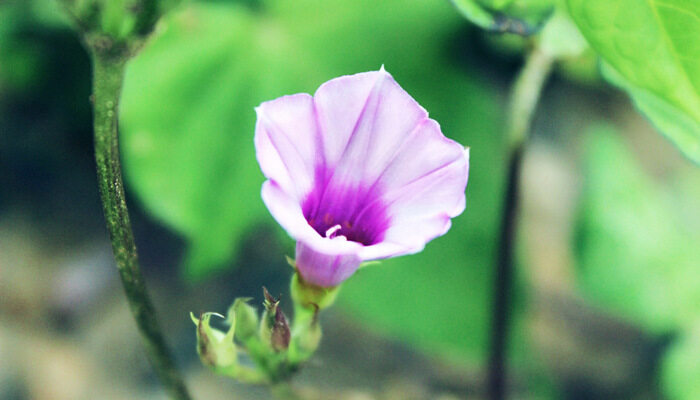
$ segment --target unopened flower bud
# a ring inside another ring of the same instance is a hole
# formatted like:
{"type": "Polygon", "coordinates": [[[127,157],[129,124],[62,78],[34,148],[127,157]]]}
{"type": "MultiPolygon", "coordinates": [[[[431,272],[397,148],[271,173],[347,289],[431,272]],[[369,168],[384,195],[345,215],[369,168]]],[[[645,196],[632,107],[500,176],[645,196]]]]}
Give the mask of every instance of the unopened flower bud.
{"type": "Polygon", "coordinates": [[[269,344],[272,349],[277,352],[286,350],[289,346],[291,338],[291,334],[287,318],[279,307],[279,300],[270,295],[266,288],[263,287],[265,299],[264,303],[265,309],[260,327],[260,337],[264,343],[269,344]]]}
{"type": "Polygon", "coordinates": [[[247,303],[251,298],[237,298],[234,302],[229,311],[229,318],[233,317],[235,319],[236,329],[235,336],[240,342],[244,343],[256,335],[259,323],[257,311],[255,308],[247,303]]]}
{"type": "Polygon", "coordinates": [[[236,347],[234,343],[235,321],[233,321],[229,330],[225,333],[210,326],[210,319],[212,314],[224,318],[219,314],[209,312],[201,315],[199,319],[195,317],[193,313],[189,313],[193,322],[197,327],[197,351],[201,360],[206,365],[218,369],[229,369],[236,368],[238,363],[236,347]]]}

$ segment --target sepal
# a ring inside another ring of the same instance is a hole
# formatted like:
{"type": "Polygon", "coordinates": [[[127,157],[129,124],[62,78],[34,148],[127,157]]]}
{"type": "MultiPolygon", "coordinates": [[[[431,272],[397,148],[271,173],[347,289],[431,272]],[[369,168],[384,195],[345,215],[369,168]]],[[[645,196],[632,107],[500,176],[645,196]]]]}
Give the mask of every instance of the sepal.
{"type": "Polygon", "coordinates": [[[212,316],[224,317],[218,313],[208,312],[202,314],[200,318],[195,317],[193,313],[189,313],[193,322],[197,327],[197,351],[203,364],[211,367],[215,369],[235,369],[238,364],[237,351],[234,341],[235,327],[235,319],[230,319],[231,326],[226,333],[211,327],[210,320],[212,316]]]}
{"type": "Polygon", "coordinates": [[[308,309],[315,309],[322,310],[332,305],[335,301],[339,292],[340,286],[330,287],[322,287],[304,281],[297,272],[292,276],[291,289],[291,296],[295,304],[308,309]]]}
{"type": "Polygon", "coordinates": [[[239,341],[244,343],[256,336],[258,330],[259,322],[258,314],[256,308],[247,303],[251,298],[237,298],[229,309],[229,318],[233,318],[236,326],[235,337],[239,341]]]}

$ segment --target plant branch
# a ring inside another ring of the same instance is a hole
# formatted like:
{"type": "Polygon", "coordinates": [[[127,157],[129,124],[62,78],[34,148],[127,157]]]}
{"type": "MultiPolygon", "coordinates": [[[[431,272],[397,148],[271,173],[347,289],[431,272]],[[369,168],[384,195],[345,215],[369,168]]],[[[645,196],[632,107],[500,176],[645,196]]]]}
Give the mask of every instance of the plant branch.
{"type": "Polygon", "coordinates": [[[552,57],[535,47],[528,55],[524,65],[518,75],[512,88],[508,113],[507,137],[508,149],[508,160],[506,188],[501,220],[497,260],[493,290],[493,305],[490,354],[487,380],[489,396],[492,400],[501,400],[506,398],[507,367],[506,360],[511,302],[514,276],[514,255],[516,240],[518,201],[522,160],[526,145],[531,121],[545,82],[550,73],[553,61],[552,57]]]}
{"type": "Polygon", "coordinates": [[[130,308],[145,344],[148,357],[165,389],[172,399],[185,400],[190,398],[184,383],[174,363],[163,337],[139,267],[137,253],[129,218],[123,186],[119,151],[118,128],[118,108],[127,57],[102,54],[92,50],[93,72],[93,94],[95,154],[100,192],[107,225],[117,266],[130,308]]]}

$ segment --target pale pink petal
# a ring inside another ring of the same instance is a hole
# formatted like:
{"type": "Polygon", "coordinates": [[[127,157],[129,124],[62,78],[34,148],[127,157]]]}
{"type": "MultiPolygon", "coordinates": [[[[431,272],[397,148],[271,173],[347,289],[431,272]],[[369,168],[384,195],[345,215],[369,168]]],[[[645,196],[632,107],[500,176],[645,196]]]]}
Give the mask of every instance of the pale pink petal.
{"type": "Polygon", "coordinates": [[[468,151],[463,151],[461,157],[438,170],[434,170],[427,174],[398,189],[387,192],[384,198],[389,204],[390,216],[392,224],[385,233],[384,240],[401,244],[420,251],[424,244],[436,237],[445,234],[450,226],[450,219],[462,213],[465,207],[465,200],[464,191],[467,183],[468,163],[468,151]]]}
{"type": "Polygon", "coordinates": [[[287,232],[292,237],[298,240],[311,240],[315,236],[320,236],[308,223],[304,217],[299,202],[294,196],[289,194],[278,184],[274,181],[269,180],[263,183],[261,194],[264,202],[270,212],[275,219],[287,232]]]}
{"type": "Polygon", "coordinates": [[[255,141],[257,158],[263,172],[266,177],[277,182],[284,190],[300,199],[310,191],[314,182],[314,170],[320,145],[320,134],[317,127],[312,96],[306,94],[297,94],[262,103],[256,110],[257,114],[255,141]]]}
{"type": "Polygon", "coordinates": [[[397,151],[420,123],[428,118],[427,112],[407,93],[396,83],[392,76],[383,69],[379,71],[343,77],[332,80],[321,86],[314,96],[320,126],[325,138],[330,138],[324,142],[324,156],[326,170],[332,170],[331,176],[327,177],[333,185],[348,186],[358,182],[373,182],[395,156],[397,151]]]}
{"type": "MultiPolygon", "coordinates": [[[[298,270],[303,280],[318,286],[327,287],[331,287],[336,286],[351,276],[358,268],[362,261],[356,252],[360,248],[348,249],[348,252],[338,251],[338,249],[319,249],[299,240],[296,246],[296,262],[298,270]]],[[[325,239],[326,242],[340,241],[337,239],[331,240],[325,239]]],[[[315,245],[320,242],[314,242],[315,245]]]]}

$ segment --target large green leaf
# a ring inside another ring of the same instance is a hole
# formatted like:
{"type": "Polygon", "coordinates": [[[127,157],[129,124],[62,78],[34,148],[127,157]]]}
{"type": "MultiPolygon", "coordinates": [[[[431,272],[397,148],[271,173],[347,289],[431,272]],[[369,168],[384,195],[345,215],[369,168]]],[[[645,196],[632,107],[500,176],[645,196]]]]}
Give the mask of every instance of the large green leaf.
{"type": "MultiPolygon", "coordinates": [[[[666,188],[653,183],[615,133],[606,128],[590,132],[585,168],[585,180],[576,242],[579,267],[579,281],[585,294],[594,302],[638,323],[654,332],[665,333],[686,326],[700,316],[700,279],[697,246],[700,241],[698,198],[691,202],[692,206],[685,205],[674,198],[693,196],[688,190],[670,197],[666,188]]],[[[690,177],[696,187],[700,182],[700,177],[695,169],[690,177]]]]}
{"type": "Polygon", "coordinates": [[[489,31],[504,33],[513,33],[523,35],[529,35],[537,32],[544,22],[554,10],[554,6],[557,0],[450,0],[463,16],[478,26],[489,31]]]}
{"type": "Polygon", "coordinates": [[[377,69],[383,64],[399,79],[413,78],[419,90],[430,93],[434,80],[441,79],[431,70],[441,53],[444,37],[460,23],[456,15],[447,23],[452,15],[447,4],[439,7],[419,1],[400,7],[398,0],[376,4],[371,1],[329,3],[318,0],[265,2],[263,10],[220,4],[193,4],[162,21],[155,36],[129,67],[124,90],[121,123],[126,175],[138,197],[151,214],[185,236],[190,244],[186,265],[190,276],[201,276],[234,257],[237,243],[243,233],[258,221],[270,221],[258,195],[262,178],[255,160],[252,142],[255,115],[253,108],[263,101],[299,91],[312,92],[323,82],[335,76],[377,69]]]}
{"type": "Polygon", "coordinates": [[[136,194],[150,213],[186,237],[190,243],[186,264],[190,275],[199,276],[233,258],[239,237],[256,222],[268,217],[259,195],[262,178],[255,158],[252,140],[255,117],[253,109],[262,101],[285,94],[313,89],[308,78],[313,71],[303,71],[299,63],[309,62],[303,50],[288,42],[289,38],[257,18],[247,9],[222,5],[193,5],[163,20],[157,34],[128,68],[121,109],[121,126],[126,175],[136,194]]]}
{"type": "Polygon", "coordinates": [[[700,163],[700,39],[700,2],[691,0],[567,0],[572,17],[590,44],[611,67],[609,75],[614,83],[627,90],[637,106],[654,124],[694,162],[700,163]]]}
{"type": "Polygon", "coordinates": [[[646,90],[639,88],[632,84],[606,63],[601,63],[601,72],[607,80],[628,92],[638,109],[649,118],[659,131],[663,133],[679,147],[688,157],[696,162],[700,162],[700,121],[694,119],[671,104],[664,98],[646,90]]]}

